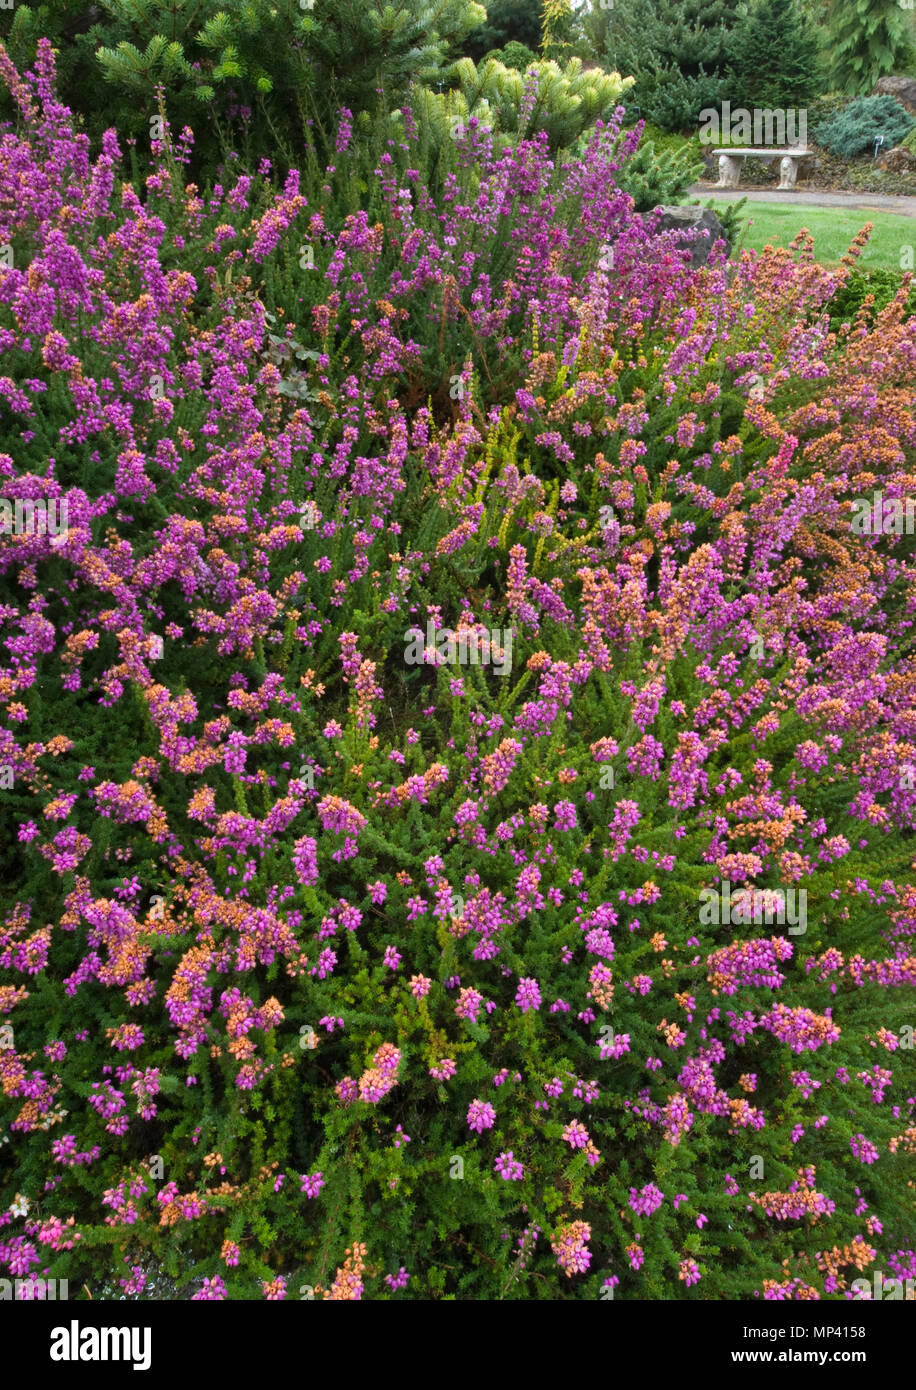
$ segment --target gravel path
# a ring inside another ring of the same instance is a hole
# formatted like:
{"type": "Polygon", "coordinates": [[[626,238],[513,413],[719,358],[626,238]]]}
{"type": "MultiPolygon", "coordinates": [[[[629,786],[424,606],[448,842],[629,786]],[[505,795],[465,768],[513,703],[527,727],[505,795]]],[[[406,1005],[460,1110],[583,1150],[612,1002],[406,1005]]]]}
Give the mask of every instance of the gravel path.
{"type": "Polygon", "coordinates": [[[898,196],[852,192],[807,191],[799,189],[793,191],[747,190],[720,190],[709,184],[695,184],[690,188],[690,193],[705,200],[712,196],[723,201],[734,202],[745,196],[749,203],[753,201],[785,204],[796,203],[803,206],[828,208],[843,207],[855,210],[888,212],[916,218],[916,196],[898,196]]]}

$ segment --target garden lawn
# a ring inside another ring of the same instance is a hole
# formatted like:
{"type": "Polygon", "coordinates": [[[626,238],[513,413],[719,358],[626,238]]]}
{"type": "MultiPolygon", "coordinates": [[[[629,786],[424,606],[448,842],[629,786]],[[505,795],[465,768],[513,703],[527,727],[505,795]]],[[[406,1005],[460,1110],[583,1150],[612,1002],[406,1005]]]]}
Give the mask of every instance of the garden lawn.
{"type": "Polygon", "coordinates": [[[783,247],[788,246],[803,226],[813,235],[815,255],[818,262],[829,267],[837,266],[858,231],[869,221],[874,225],[872,235],[858,262],[863,268],[899,271],[910,267],[913,247],[916,243],[916,221],[908,217],[856,208],[817,208],[795,204],[749,203],[745,205],[747,220],[743,246],[760,249],[768,243],[783,247]],[[910,260],[904,256],[904,248],[910,248],[910,260]]]}

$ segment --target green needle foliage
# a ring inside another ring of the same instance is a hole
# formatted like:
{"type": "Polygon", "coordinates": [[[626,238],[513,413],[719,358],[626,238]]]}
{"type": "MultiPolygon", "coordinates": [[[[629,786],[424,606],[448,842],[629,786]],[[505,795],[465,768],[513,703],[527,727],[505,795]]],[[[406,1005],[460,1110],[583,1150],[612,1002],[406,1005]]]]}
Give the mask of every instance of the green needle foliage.
{"type": "Polygon", "coordinates": [[[612,9],[594,9],[582,22],[585,50],[609,68],[634,75],[637,81],[630,97],[639,106],[639,114],[668,133],[695,128],[700,111],[729,95],[724,83],[729,67],[730,37],[742,17],[736,0],[659,0],[616,0],[612,9]]]}
{"type": "Polygon", "coordinates": [[[885,151],[896,145],[916,127],[916,123],[897,100],[890,96],[876,96],[856,99],[816,128],[816,137],[819,143],[839,157],[848,159],[865,154],[871,154],[878,139],[885,151]]]}
{"type": "Polygon", "coordinates": [[[507,144],[518,138],[530,138],[542,130],[548,134],[551,151],[570,147],[600,119],[608,119],[633,80],[595,69],[584,71],[581,60],[575,57],[563,66],[545,59],[529,65],[528,71],[538,74],[537,95],[529,111],[523,104],[526,75],[490,57],[477,65],[467,56],[456,63],[450,73],[451,88],[441,93],[420,86],[410,95],[414,111],[439,142],[458,139],[466,123],[474,119],[493,131],[496,140],[507,144]]]}
{"type": "Polygon", "coordinates": [[[162,86],[172,127],[192,124],[197,138],[196,157],[202,166],[230,149],[270,151],[287,164],[301,163],[304,145],[325,157],[337,107],[371,111],[415,81],[437,82],[466,37],[484,21],[487,11],[473,0],[252,0],[102,0],[98,6],[66,0],[63,6],[18,7],[11,33],[10,54],[22,67],[33,62],[38,38],[45,34],[68,55],[62,67],[61,96],[83,116],[95,136],[112,123],[123,134],[141,137],[158,108],[157,90],[162,86]]]}
{"type": "Polygon", "coordinates": [[[732,102],[747,108],[772,108],[803,107],[815,97],[817,90],[817,39],[803,20],[794,0],[758,0],[733,37],[734,91],[732,102]]]}
{"type": "Polygon", "coordinates": [[[533,51],[540,47],[543,17],[543,0],[491,0],[486,6],[486,21],[471,34],[465,47],[469,55],[477,61],[495,49],[503,49],[508,43],[518,43],[533,51]]]}

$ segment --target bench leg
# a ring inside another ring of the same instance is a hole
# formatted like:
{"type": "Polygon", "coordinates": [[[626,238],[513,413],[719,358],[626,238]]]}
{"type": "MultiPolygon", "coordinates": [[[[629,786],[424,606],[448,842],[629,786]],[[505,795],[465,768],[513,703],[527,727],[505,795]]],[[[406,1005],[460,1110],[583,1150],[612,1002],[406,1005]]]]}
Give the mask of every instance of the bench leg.
{"type": "Polygon", "coordinates": [[[719,155],[719,178],[716,186],[726,188],[737,188],[739,183],[741,160],[727,155],[719,155]]]}
{"type": "Polygon", "coordinates": [[[779,189],[789,190],[795,188],[797,182],[798,166],[798,161],[790,156],[786,156],[781,159],[780,166],[780,174],[779,189]]]}

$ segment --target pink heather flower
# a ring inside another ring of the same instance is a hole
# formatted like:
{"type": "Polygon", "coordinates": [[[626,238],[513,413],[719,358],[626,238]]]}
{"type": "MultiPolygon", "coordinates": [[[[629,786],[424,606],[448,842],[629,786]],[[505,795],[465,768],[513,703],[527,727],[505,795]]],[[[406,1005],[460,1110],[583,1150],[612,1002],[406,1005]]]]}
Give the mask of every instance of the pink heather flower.
{"type": "Polygon", "coordinates": [[[310,1199],[316,1198],[321,1189],[326,1184],[321,1171],[317,1171],[312,1175],[300,1174],[301,1187],[301,1191],[310,1199]]]}
{"type": "Polygon", "coordinates": [[[578,1078],[573,1089],[573,1096],[584,1100],[586,1104],[590,1104],[597,1099],[600,1093],[600,1088],[597,1082],[591,1081],[586,1081],[582,1078],[578,1078]]]}
{"type": "Polygon", "coordinates": [[[396,971],[399,967],[402,958],[400,954],[393,945],[389,945],[385,950],[383,960],[383,964],[392,971],[396,971]]]}
{"type": "Polygon", "coordinates": [[[391,1290],[396,1291],[406,1286],[410,1276],[406,1270],[406,1268],[402,1266],[396,1275],[385,1275],[385,1281],[391,1290]]]}
{"type": "Polygon", "coordinates": [[[355,1101],[359,1093],[359,1087],[357,1082],[354,1078],[347,1076],[342,1079],[335,1087],[335,1093],[344,1105],[348,1105],[355,1101]]]}
{"type": "Polygon", "coordinates": [[[523,1167],[521,1163],[514,1159],[514,1152],[510,1150],[499,1154],[494,1164],[494,1170],[504,1180],[520,1180],[523,1176],[523,1167]]]}
{"type": "Polygon", "coordinates": [[[227,1292],[225,1283],[219,1275],[215,1275],[210,1278],[205,1278],[200,1290],[192,1296],[192,1301],[209,1301],[226,1300],[227,1292]]]}
{"type": "Polygon", "coordinates": [[[147,1281],[146,1276],[143,1272],[141,1266],[131,1266],[131,1275],[128,1279],[120,1278],[119,1283],[126,1295],[130,1296],[141,1293],[147,1281]]]}
{"type": "Polygon", "coordinates": [[[401,1051],[391,1043],[384,1043],[376,1051],[373,1058],[373,1065],[381,1071],[385,1076],[394,1076],[401,1061],[401,1051]]]}
{"type": "Polygon", "coordinates": [[[313,886],[318,882],[319,874],[317,859],[317,841],[312,837],[304,836],[294,842],[292,861],[294,869],[300,882],[305,886],[313,886]]]}
{"type": "Polygon", "coordinates": [[[431,1076],[435,1079],[442,1081],[449,1079],[454,1075],[457,1069],[456,1063],[451,1058],[443,1058],[440,1062],[429,1069],[431,1076]]]}
{"type": "Polygon", "coordinates": [[[655,1184],[649,1183],[643,1187],[639,1193],[632,1186],[630,1190],[629,1205],[632,1210],[639,1215],[650,1215],[660,1207],[664,1199],[664,1195],[655,1184]]]}
{"type": "Polygon", "coordinates": [[[577,1221],[559,1229],[556,1240],[551,1243],[551,1247],[557,1256],[559,1266],[563,1269],[568,1278],[577,1273],[583,1273],[588,1269],[592,1257],[585,1244],[590,1239],[591,1229],[587,1223],[577,1221]]]}
{"type": "Polygon", "coordinates": [[[475,989],[469,987],[460,989],[459,998],[454,1010],[455,1014],[460,1018],[464,1018],[471,1022],[476,1022],[478,1013],[484,997],[475,989]]]}
{"type": "Polygon", "coordinates": [[[525,977],[520,980],[515,998],[515,1003],[522,1012],[539,1009],[542,1001],[539,985],[535,978],[525,977]]]}
{"type": "Polygon", "coordinates": [[[341,107],[338,112],[338,128],[335,149],[335,153],[340,154],[346,152],[352,137],[352,113],[349,109],[341,107]]]}
{"type": "Polygon", "coordinates": [[[431,983],[430,979],[422,975],[414,974],[411,978],[409,984],[412,995],[416,999],[422,998],[428,995],[431,983]]]}
{"type": "Polygon", "coordinates": [[[334,795],[327,795],[318,804],[318,815],[325,830],[350,836],[357,835],[367,824],[366,818],[346,800],[334,795]]]}
{"type": "Polygon", "coordinates": [[[699,1267],[693,1259],[686,1257],[680,1260],[678,1278],[685,1282],[686,1288],[700,1281],[700,1274],[699,1267]]]}
{"type": "Polygon", "coordinates": [[[585,1127],[578,1121],[573,1120],[563,1128],[562,1138],[574,1149],[585,1148],[589,1141],[589,1134],[585,1127]]]}
{"type": "Polygon", "coordinates": [[[496,1111],[492,1105],[479,1099],[474,1099],[468,1108],[467,1121],[470,1128],[480,1134],[485,1130],[493,1127],[496,1116],[496,1111]]]}
{"type": "Polygon", "coordinates": [[[611,1042],[602,1041],[599,1045],[600,1056],[602,1060],[609,1058],[617,1059],[630,1051],[630,1034],[616,1034],[611,1042]]]}
{"type": "Polygon", "coordinates": [[[869,1141],[861,1133],[850,1139],[850,1147],[855,1157],[864,1164],[869,1165],[877,1161],[879,1157],[879,1149],[869,1141]]]}
{"type": "Polygon", "coordinates": [[[365,1070],[359,1080],[358,1089],[360,1099],[369,1103],[376,1103],[385,1097],[397,1083],[397,1071],[401,1058],[401,1052],[391,1044],[386,1043],[376,1050],[373,1059],[372,1065],[365,1070]]]}

